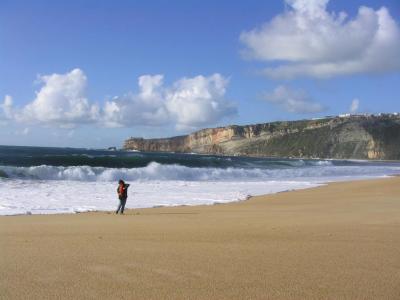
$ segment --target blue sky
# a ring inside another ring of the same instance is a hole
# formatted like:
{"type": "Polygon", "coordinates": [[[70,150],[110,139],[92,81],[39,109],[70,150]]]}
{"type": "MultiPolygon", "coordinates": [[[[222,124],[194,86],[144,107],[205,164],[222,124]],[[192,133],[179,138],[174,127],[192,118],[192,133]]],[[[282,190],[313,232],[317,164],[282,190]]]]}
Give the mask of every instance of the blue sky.
{"type": "Polygon", "coordinates": [[[353,112],[358,113],[399,112],[400,60],[398,53],[400,46],[400,4],[397,0],[367,1],[322,0],[230,1],[13,1],[2,0],[0,6],[0,144],[85,147],[120,146],[128,136],[159,137],[184,134],[205,127],[309,118],[353,112]]]}

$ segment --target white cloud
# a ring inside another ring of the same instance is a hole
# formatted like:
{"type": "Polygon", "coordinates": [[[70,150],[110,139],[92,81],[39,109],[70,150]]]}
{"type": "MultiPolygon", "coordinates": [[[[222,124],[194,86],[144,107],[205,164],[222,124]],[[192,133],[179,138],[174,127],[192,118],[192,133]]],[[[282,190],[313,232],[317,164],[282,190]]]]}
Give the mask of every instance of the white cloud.
{"type": "Polygon", "coordinates": [[[65,74],[56,74],[41,76],[38,79],[43,85],[40,90],[36,93],[36,98],[16,114],[15,117],[18,121],[31,123],[56,124],[62,127],[73,127],[79,124],[94,122],[98,118],[99,112],[99,106],[89,103],[89,100],[85,97],[87,82],[87,78],[81,69],[75,69],[70,72],[65,74]]]}
{"type": "Polygon", "coordinates": [[[189,129],[210,124],[214,124],[222,118],[236,113],[236,108],[230,103],[224,99],[228,80],[219,74],[214,74],[208,77],[198,76],[191,78],[184,78],[176,82],[166,93],[166,107],[169,112],[176,121],[176,125],[178,129],[189,129]]]}
{"type": "Polygon", "coordinates": [[[295,77],[304,76],[322,78],[359,73],[376,73],[400,70],[400,57],[397,52],[400,47],[400,30],[399,26],[385,7],[375,10],[363,6],[359,8],[358,13],[353,19],[348,19],[346,13],[342,12],[338,14],[328,12],[326,8],[329,0],[285,0],[290,7],[289,10],[275,17],[270,21],[255,29],[240,34],[240,40],[246,47],[244,54],[247,58],[277,63],[279,65],[267,68],[263,71],[268,77],[278,79],[290,79],[295,77]]]}
{"type": "Polygon", "coordinates": [[[23,135],[28,135],[30,132],[30,128],[24,128],[24,130],[22,132],[23,135]]]}
{"type": "Polygon", "coordinates": [[[169,123],[170,119],[165,106],[165,101],[163,98],[163,75],[144,75],[139,77],[138,82],[139,90],[139,94],[129,93],[122,96],[118,96],[106,102],[103,109],[101,122],[107,127],[127,127],[140,125],[149,126],[156,126],[169,123]]]}
{"type": "Polygon", "coordinates": [[[83,124],[95,124],[99,126],[112,127],[154,126],[174,125],[177,129],[186,129],[215,124],[223,118],[236,113],[236,108],[224,98],[228,80],[218,73],[207,77],[201,75],[191,78],[183,78],[178,80],[170,86],[163,86],[164,75],[144,75],[139,77],[138,81],[139,93],[130,92],[124,95],[115,97],[106,101],[102,107],[96,104],[91,103],[86,96],[87,79],[83,71],[79,69],[75,69],[65,74],[55,74],[43,76],[39,76],[39,80],[43,85],[36,95],[35,100],[20,108],[14,108],[12,98],[7,95],[0,107],[7,118],[11,118],[20,123],[37,124],[70,128],[83,124]]]}
{"type": "Polygon", "coordinates": [[[236,109],[231,103],[224,99],[228,80],[219,74],[214,74],[207,77],[201,75],[191,78],[183,78],[177,81],[171,87],[164,87],[162,75],[146,75],[139,77],[138,83],[139,87],[139,94],[130,93],[121,97],[117,97],[105,103],[103,123],[107,126],[129,126],[140,125],[155,126],[171,124],[175,124],[177,129],[192,129],[202,126],[214,124],[223,118],[232,115],[236,113],[236,109]]]}
{"type": "Polygon", "coordinates": [[[351,113],[355,113],[358,110],[359,106],[359,99],[356,98],[352,100],[350,107],[350,111],[351,113]]]}
{"type": "Polygon", "coordinates": [[[31,132],[30,128],[26,127],[26,128],[20,130],[16,130],[14,133],[15,135],[26,136],[31,132]]]}
{"type": "Polygon", "coordinates": [[[10,95],[6,95],[3,101],[4,102],[0,104],[0,107],[2,111],[2,115],[3,119],[11,119],[13,116],[13,100],[11,96],[10,95]]]}
{"type": "Polygon", "coordinates": [[[69,138],[73,137],[75,133],[75,131],[74,130],[70,130],[69,132],[68,130],[67,137],[69,138]]]}
{"type": "Polygon", "coordinates": [[[323,105],[312,100],[306,92],[302,90],[294,90],[282,85],[275,88],[273,92],[267,93],[264,95],[264,99],[269,102],[279,106],[283,109],[288,112],[305,114],[306,113],[317,113],[325,110],[326,109],[323,105]]]}

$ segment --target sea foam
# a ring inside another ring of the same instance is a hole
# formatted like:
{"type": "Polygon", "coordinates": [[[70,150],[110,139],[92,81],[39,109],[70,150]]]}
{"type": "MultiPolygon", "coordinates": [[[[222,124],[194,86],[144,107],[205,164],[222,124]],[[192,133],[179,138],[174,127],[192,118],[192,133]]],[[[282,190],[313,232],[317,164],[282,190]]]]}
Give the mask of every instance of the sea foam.
{"type": "MultiPolygon", "coordinates": [[[[117,185],[111,182],[54,181],[40,180],[0,180],[0,215],[72,213],[97,210],[108,211],[114,211],[118,203],[116,191],[117,185]]],[[[230,181],[222,182],[210,181],[206,182],[196,181],[165,181],[132,182],[128,192],[127,208],[139,208],[165,206],[190,205],[206,205],[244,200],[251,195],[269,194],[288,190],[314,187],[320,184],[307,182],[285,181],[279,181],[259,182],[255,181],[243,182],[234,182],[230,181]]]]}

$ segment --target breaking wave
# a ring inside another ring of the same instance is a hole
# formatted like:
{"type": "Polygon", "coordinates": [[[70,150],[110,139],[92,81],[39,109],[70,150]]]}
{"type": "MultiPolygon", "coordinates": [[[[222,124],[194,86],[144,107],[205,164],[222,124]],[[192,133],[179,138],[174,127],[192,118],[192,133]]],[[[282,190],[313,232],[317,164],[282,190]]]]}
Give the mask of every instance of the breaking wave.
{"type": "Polygon", "coordinates": [[[196,168],[183,166],[175,164],[169,165],[165,165],[155,162],[151,162],[147,166],[139,168],[114,168],[83,166],[53,166],[45,165],[26,167],[4,166],[0,166],[0,177],[15,179],[48,180],[96,181],[103,182],[108,182],[115,181],[121,178],[131,181],[168,180],[195,181],[227,181],[231,180],[240,181],[269,180],[315,178],[319,178],[342,177],[350,176],[355,177],[382,176],[400,173],[400,166],[371,166],[367,168],[363,166],[334,166],[328,161],[321,162],[315,161],[315,166],[299,166],[296,168],[238,168],[234,167],[222,168],[196,168]]]}

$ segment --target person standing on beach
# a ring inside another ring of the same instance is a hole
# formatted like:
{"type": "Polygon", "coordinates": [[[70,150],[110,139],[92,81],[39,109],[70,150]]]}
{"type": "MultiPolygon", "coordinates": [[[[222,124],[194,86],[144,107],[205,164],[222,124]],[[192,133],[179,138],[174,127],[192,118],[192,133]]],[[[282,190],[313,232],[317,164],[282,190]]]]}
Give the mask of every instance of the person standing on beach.
{"type": "Polygon", "coordinates": [[[120,203],[116,211],[116,213],[117,215],[119,211],[122,215],[124,212],[124,210],[127,199],[127,192],[128,188],[130,185],[125,183],[123,180],[119,180],[119,184],[117,189],[118,197],[120,201],[120,203]]]}

